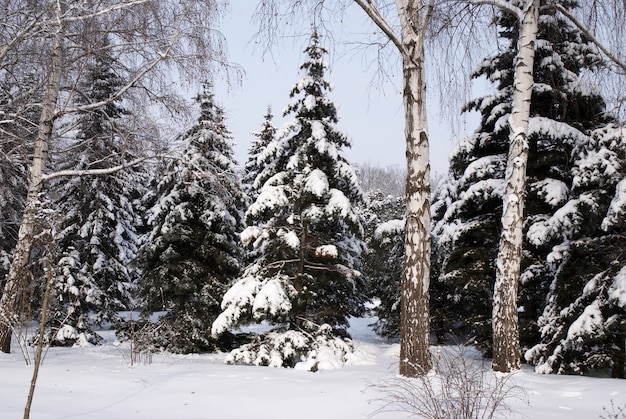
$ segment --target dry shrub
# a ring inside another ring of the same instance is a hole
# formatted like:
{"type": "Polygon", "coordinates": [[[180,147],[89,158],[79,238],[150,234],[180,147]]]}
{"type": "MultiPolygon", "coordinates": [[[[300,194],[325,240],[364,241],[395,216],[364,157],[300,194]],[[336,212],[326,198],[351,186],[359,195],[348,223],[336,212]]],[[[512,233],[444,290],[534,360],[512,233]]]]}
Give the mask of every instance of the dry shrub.
{"type": "Polygon", "coordinates": [[[438,348],[433,356],[433,369],[426,375],[415,378],[397,376],[369,386],[382,395],[374,400],[379,406],[369,417],[373,417],[384,413],[392,413],[397,416],[427,418],[430,419],[465,419],[503,417],[512,418],[517,414],[507,405],[507,401],[513,399],[528,401],[523,388],[515,384],[512,374],[494,373],[470,348],[460,346],[438,348]]]}

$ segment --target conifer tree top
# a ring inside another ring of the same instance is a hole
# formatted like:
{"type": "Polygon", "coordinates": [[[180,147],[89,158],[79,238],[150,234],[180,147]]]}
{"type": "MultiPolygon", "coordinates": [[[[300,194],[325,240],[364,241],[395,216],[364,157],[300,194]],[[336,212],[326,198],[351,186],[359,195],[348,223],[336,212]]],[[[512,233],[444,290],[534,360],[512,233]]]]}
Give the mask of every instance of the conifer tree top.
{"type": "Polygon", "coordinates": [[[330,69],[328,62],[324,60],[324,55],[329,52],[319,44],[319,36],[315,31],[311,37],[310,44],[306,47],[304,51],[307,57],[300,67],[300,70],[305,73],[302,78],[295,84],[290,93],[290,97],[293,98],[297,95],[303,94],[303,100],[291,102],[283,112],[284,116],[293,112],[298,117],[314,119],[324,119],[329,122],[338,123],[336,106],[331,100],[326,97],[326,93],[333,91],[333,85],[325,79],[325,72],[330,69]],[[297,106],[299,102],[303,106],[297,106]]]}

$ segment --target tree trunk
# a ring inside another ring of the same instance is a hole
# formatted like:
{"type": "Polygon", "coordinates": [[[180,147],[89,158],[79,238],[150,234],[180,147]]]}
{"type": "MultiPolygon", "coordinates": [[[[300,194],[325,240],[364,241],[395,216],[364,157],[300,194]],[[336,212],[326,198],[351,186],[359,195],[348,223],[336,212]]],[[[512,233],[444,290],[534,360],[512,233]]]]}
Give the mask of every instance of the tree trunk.
{"type": "Polygon", "coordinates": [[[521,23],[515,67],[513,105],[509,123],[510,128],[509,147],[503,201],[502,230],[500,240],[493,300],[493,356],[492,367],[494,371],[509,372],[520,368],[519,331],[517,308],[517,294],[521,263],[523,236],[523,217],[526,183],[526,172],[529,148],[527,135],[529,124],[531,98],[533,86],[533,70],[538,21],[539,0],[526,0],[522,10],[523,18],[521,23]]]}
{"type": "Polygon", "coordinates": [[[420,17],[418,5],[408,1],[397,1],[402,24],[403,68],[406,151],[407,166],[406,197],[405,252],[401,291],[400,358],[399,372],[402,376],[413,377],[426,374],[431,369],[431,358],[429,348],[429,286],[431,245],[430,238],[430,170],[426,112],[426,89],[424,75],[424,27],[419,34],[415,32],[415,26],[411,22],[420,17]]]}
{"type": "Polygon", "coordinates": [[[616,335],[616,342],[613,359],[612,374],[612,378],[618,378],[623,379],[625,378],[626,350],[626,335],[621,333],[616,335]]]}
{"type": "MultiPolygon", "coordinates": [[[[29,419],[35,390],[39,372],[43,360],[44,338],[47,320],[49,303],[53,279],[52,272],[52,264],[50,260],[52,253],[49,248],[47,258],[48,258],[46,266],[46,282],[41,312],[38,339],[34,362],[33,374],[32,376],[24,412],[23,419],[29,419]]],[[[49,240],[50,240],[49,247],[52,248],[52,242],[54,239],[51,233],[49,240]]],[[[131,352],[131,360],[132,358],[132,350],[131,352]]]]}
{"type": "Polygon", "coordinates": [[[11,340],[12,330],[18,320],[20,314],[16,312],[21,291],[26,285],[25,269],[29,260],[35,225],[35,209],[33,203],[37,200],[42,188],[42,178],[48,155],[49,143],[52,135],[63,64],[63,25],[61,21],[62,10],[57,10],[56,26],[52,41],[52,47],[50,53],[50,66],[46,84],[46,88],[42,102],[42,110],[35,145],[33,160],[31,164],[29,185],[24,214],[20,226],[16,248],[0,302],[0,350],[5,353],[9,353],[11,340]]]}

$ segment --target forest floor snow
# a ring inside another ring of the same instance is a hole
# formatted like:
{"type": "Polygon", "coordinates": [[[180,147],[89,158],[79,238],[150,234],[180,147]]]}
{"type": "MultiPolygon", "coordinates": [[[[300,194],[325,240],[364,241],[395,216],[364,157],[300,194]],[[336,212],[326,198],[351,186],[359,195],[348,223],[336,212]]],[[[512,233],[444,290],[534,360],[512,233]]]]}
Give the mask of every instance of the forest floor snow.
{"type": "MultiPolygon", "coordinates": [[[[78,348],[49,348],[40,371],[31,412],[32,419],[57,418],[210,418],[215,419],[308,418],[341,419],[366,418],[379,408],[382,395],[375,384],[397,377],[399,345],[384,341],[371,333],[367,326],[371,319],[353,319],[351,332],[355,340],[357,361],[338,369],[311,372],[293,369],[224,365],[225,354],[201,354],[189,355],[155,354],[150,362],[129,366],[128,346],[116,344],[113,332],[106,332],[104,345],[78,348]]],[[[533,418],[611,418],[610,413],[626,406],[626,380],[589,377],[545,375],[535,374],[531,367],[526,366],[511,378],[523,391],[523,397],[516,397],[507,401],[509,407],[521,417],[533,418]]],[[[12,354],[0,354],[0,418],[9,419],[22,417],[33,369],[26,365],[18,347],[14,345],[12,354]]],[[[410,415],[398,411],[378,414],[374,418],[404,418],[410,415]]],[[[502,417],[512,417],[511,412],[505,412],[502,417]]]]}

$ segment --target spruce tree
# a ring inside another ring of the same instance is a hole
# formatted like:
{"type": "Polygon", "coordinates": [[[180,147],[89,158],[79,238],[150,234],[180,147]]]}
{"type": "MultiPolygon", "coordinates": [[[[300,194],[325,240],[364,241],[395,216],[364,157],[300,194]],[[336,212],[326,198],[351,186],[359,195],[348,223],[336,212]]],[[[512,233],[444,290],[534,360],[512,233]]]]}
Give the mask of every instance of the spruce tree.
{"type": "Polygon", "coordinates": [[[223,311],[213,326],[213,335],[220,335],[230,328],[265,320],[274,325],[273,331],[258,336],[253,342],[230,353],[229,362],[290,367],[305,360],[312,369],[326,367],[329,354],[337,362],[344,362],[346,353],[351,351],[351,344],[347,339],[348,316],[361,314],[365,297],[358,258],[365,247],[361,239],[363,232],[360,218],[356,209],[363,197],[355,170],[346,160],[341,149],[350,145],[349,138],[338,128],[337,106],[328,96],[331,86],[324,77],[329,65],[323,60],[326,51],[319,43],[319,36],[314,33],[305,51],[307,58],[301,66],[304,75],[293,88],[290,95],[294,100],[285,109],[285,116],[294,116],[276,134],[275,139],[260,157],[267,165],[260,175],[265,181],[256,200],[246,211],[247,228],[242,234],[242,240],[252,253],[253,260],[225,295],[222,305],[223,311]]]}
{"type": "Polygon", "coordinates": [[[223,109],[216,104],[209,85],[196,99],[200,106],[200,116],[197,123],[179,138],[183,150],[180,158],[171,162],[157,188],[157,202],[151,211],[152,231],[139,252],[137,262],[142,270],[137,298],[145,317],[156,311],[166,312],[155,324],[156,333],[149,338],[152,345],[175,352],[186,353],[213,350],[219,345],[210,335],[211,324],[220,312],[220,303],[228,284],[238,275],[240,267],[240,251],[238,245],[238,234],[241,230],[243,196],[232,148],[232,137],[225,124],[223,109]]]}
{"type": "Polygon", "coordinates": [[[367,279],[368,289],[368,295],[375,303],[371,311],[376,320],[373,326],[377,334],[390,338],[395,338],[399,337],[400,319],[400,294],[404,248],[404,227],[405,203],[403,197],[387,195],[380,189],[369,190],[365,195],[365,204],[362,211],[365,219],[365,232],[367,251],[363,256],[363,272],[367,279]]]}
{"type": "Polygon", "coordinates": [[[542,270],[551,273],[544,311],[539,319],[541,341],[526,352],[526,360],[536,365],[536,372],[547,373],[581,374],[595,370],[610,369],[614,378],[625,378],[626,336],[626,264],[624,231],[626,227],[626,129],[610,124],[581,137],[571,157],[575,161],[572,169],[573,179],[570,198],[551,217],[535,222],[529,229],[529,236],[537,243],[553,243],[542,270]]]}
{"type": "MultiPolygon", "coordinates": [[[[516,18],[503,12],[497,22],[501,37],[508,42],[507,48],[494,57],[484,60],[472,77],[484,76],[497,86],[494,93],[474,100],[467,105],[467,109],[481,112],[481,124],[475,134],[462,141],[451,154],[450,167],[451,182],[445,184],[447,192],[439,195],[445,201],[433,204],[434,210],[437,257],[436,280],[442,281],[453,312],[451,321],[462,320],[465,326],[456,332],[468,334],[471,342],[478,344],[489,354],[491,342],[491,306],[496,259],[501,226],[503,182],[508,148],[508,119],[510,114],[513,83],[513,60],[516,54],[518,30],[516,18]]],[[[578,29],[548,9],[541,15],[536,51],[529,137],[530,150],[525,215],[525,228],[555,212],[570,198],[572,180],[572,155],[581,134],[599,126],[604,120],[604,102],[597,92],[587,87],[579,75],[586,70],[593,69],[599,62],[599,56],[578,29]]],[[[550,279],[543,262],[550,249],[549,243],[534,244],[526,237],[522,259],[519,298],[520,339],[523,347],[536,342],[538,333],[537,320],[542,311],[550,279]]]]}
{"type": "MultiPolygon", "coordinates": [[[[60,256],[55,284],[57,298],[50,319],[55,344],[70,345],[85,341],[96,343],[100,339],[93,331],[93,326],[105,323],[118,323],[121,319],[118,312],[131,309],[131,296],[137,277],[137,270],[128,266],[135,256],[138,244],[137,228],[141,225],[141,218],[136,212],[134,203],[142,194],[144,175],[139,167],[100,176],[70,176],[53,184],[58,206],[63,218],[58,245],[60,256]]],[[[138,157],[133,137],[124,124],[127,113],[119,101],[114,100],[94,111],[85,111],[78,116],[78,134],[59,164],[59,169],[74,170],[102,169],[122,165],[138,157]]],[[[88,70],[84,85],[84,95],[79,104],[97,103],[108,100],[124,84],[113,69],[111,57],[105,53],[96,56],[88,70]]]]}
{"type": "Polygon", "coordinates": [[[276,128],[272,125],[273,115],[269,105],[267,111],[264,117],[264,122],[261,131],[253,134],[256,138],[249,147],[248,154],[248,158],[244,167],[244,175],[242,179],[242,184],[244,192],[250,203],[255,201],[263,184],[265,179],[259,176],[264,170],[266,162],[262,160],[266,149],[273,140],[276,133],[276,128]]]}

